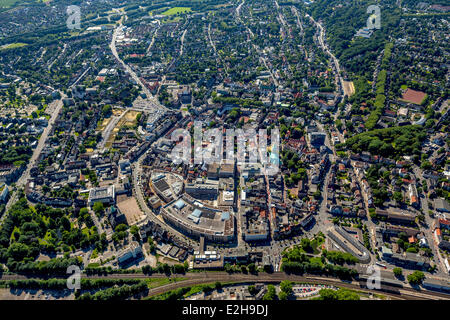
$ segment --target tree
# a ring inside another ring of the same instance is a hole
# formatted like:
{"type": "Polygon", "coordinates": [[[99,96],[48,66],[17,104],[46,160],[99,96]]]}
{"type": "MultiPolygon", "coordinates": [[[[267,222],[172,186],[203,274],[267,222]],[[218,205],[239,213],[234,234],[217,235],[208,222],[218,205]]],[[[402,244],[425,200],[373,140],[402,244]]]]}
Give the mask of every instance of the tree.
{"type": "Polygon", "coordinates": [[[276,296],[276,291],[274,286],[272,285],[268,285],[267,287],[267,291],[265,295],[263,296],[262,300],[274,300],[276,296]]]}
{"type": "Polygon", "coordinates": [[[313,249],[311,245],[311,241],[307,238],[302,238],[301,241],[301,246],[304,251],[309,252],[313,252],[313,249]]]}
{"type": "Polygon", "coordinates": [[[249,287],[248,285],[248,290],[251,295],[255,295],[257,293],[257,289],[256,289],[255,285],[250,285],[249,287]]]}
{"type": "Polygon", "coordinates": [[[141,269],[144,274],[151,274],[153,270],[151,266],[147,265],[144,265],[141,269]]]}
{"type": "Polygon", "coordinates": [[[264,266],[263,268],[266,273],[272,273],[273,271],[273,266],[271,265],[264,265],[264,266]]]}
{"type": "Polygon", "coordinates": [[[227,263],[224,265],[224,267],[225,271],[229,273],[232,273],[233,272],[231,264],[227,263]]]}
{"type": "Polygon", "coordinates": [[[403,196],[401,192],[396,191],[393,196],[395,200],[395,201],[399,202],[399,203],[403,201],[403,196]]]}
{"type": "Polygon", "coordinates": [[[85,220],[88,215],[89,217],[89,212],[87,208],[83,207],[85,208],[81,208],[79,212],[79,215],[80,219],[85,220]]]}
{"type": "Polygon", "coordinates": [[[418,285],[422,283],[425,278],[425,276],[423,272],[415,270],[412,274],[411,274],[407,276],[407,278],[408,282],[414,285],[418,285]]]}
{"type": "Polygon", "coordinates": [[[130,233],[133,235],[135,239],[139,241],[140,237],[139,233],[139,229],[136,225],[132,225],[130,229],[130,233]]]}
{"type": "Polygon", "coordinates": [[[48,185],[43,185],[42,190],[45,195],[47,193],[50,192],[51,189],[50,188],[48,185]]]}
{"type": "Polygon", "coordinates": [[[101,202],[95,202],[93,206],[93,208],[94,212],[98,215],[102,214],[104,211],[104,204],[101,202]]]}
{"type": "Polygon", "coordinates": [[[254,273],[256,273],[256,267],[254,263],[250,263],[248,266],[248,271],[253,274],[254,273]]]}
{"type": "Polygon", "coordinates": [[[14,242],[8,249],[6,253],[8,257],[10,257],[16,261],[22,261],[22,260],[30,255],[30,249],[27,245],[22,243],[14,242]]]}
{"type": "Polygon", "coordinates": [[[156,247],[152,238],[150,237],[148,237],[147,241],[149,245],[149,249],[150,253],[154,253],[156,249],[156,247]]]}
{"type": "Polygon", "coordinates": [[[165,263],[163,264],[162,265],[162,269],[165,274],[170,274],[170,270],[171,270],[170,266],[166,263],[165,263]]]}
{"type": "Polygon", "coordinates": [[[211,286],[204,286],[202,289],[202,291],[206,294],[210,293],[213,289],[211,286]]]}
{"type": "Polygon", "coordinates": [[[338,300],[337,292],[335,290],[329,289],[321,289],[319,292],[320,296],[319,299],[322,300],[329,301],[334,300],[338,300]]]}
{"type": "Polygon", "coordinates": [[[319,291],[320,297],[317,298],[317,300],[333,301],[334,300],[360,300],[360,298],[358,294],[349,290],[345,289],[340,289],[336,291],[331,289],[322,289],[319,291]]]}
{"type": "Polygon", "coordinates": [[[281,291],[278,295],[279,300],[287,300],[288,298],[288,294],[284,293],[286,292],[281,291]]]}
{"type": "Polygon", "coordinates": [[[292,289],[292,285],[291,281],[287,280],[285,280],[280,283],[280,288],[282,292],[286,293],[287,297],[288,296],[293,293],[292,289]]]}
{"type": "Polygon", "coordinates": [[[402,268],[398,267],[395,267],[393,270],[394,275],[397,277],[403,276],[402,275],[402,268]]]}
{"type": "Polygon", "coordinates": [[[180,264],[176,264],[172,266],[172,272],[175,274],[183,274],[185,273],[185,269],[184,265],[180,264]]]}
{"type": "Polygon", "coordinates": [[[408,247],[406,250],[406,252],[413,253],[418,253],[418,249],[415,247],[408,247]]]}
{"type": "Polygon", "coordinates": [[[109,105],[105,105],[102,109],[102,115],[105,117],[107,117],[111,115],[112,111],[112,107],[109,105]]]}

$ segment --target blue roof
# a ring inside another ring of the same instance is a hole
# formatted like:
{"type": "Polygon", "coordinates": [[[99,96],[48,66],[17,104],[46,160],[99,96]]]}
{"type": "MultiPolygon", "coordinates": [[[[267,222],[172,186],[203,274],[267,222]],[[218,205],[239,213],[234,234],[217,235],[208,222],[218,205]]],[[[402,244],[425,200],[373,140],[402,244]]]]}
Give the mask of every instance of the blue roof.
{"type": "Polygon", "coordinates": [[[228,220],[230,217],[230,213],[228,212],[222,212],[222,214],[221,219],[224,220],[228,220]]]}
{"type": "Polygon", "coordinates": [[[177,201],[176,202],[174,206],[178,209],[180,210],[181,209],[185,206],[185,202],[181,199],[180,199],[177,201]]]}
{"type": "Polygon", "coordinates": [[[193,216],[198,218],[202,215],[202,211],[198,209],[196,209],[190,214],[193,216]]]}
{"type": "Polygon", "coordinates": [[[279,164],[279,157],[278,153],[272,152],[271,152],[269,156],[270,162],[273,164],[279,164]]]}

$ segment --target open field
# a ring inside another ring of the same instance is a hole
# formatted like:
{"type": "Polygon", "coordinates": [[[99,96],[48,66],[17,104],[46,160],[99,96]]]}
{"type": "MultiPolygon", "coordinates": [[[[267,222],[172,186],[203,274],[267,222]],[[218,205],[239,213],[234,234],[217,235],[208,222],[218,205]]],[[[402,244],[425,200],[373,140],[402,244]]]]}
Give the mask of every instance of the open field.
{"type": "Polygon", "coordinates": [[[174,15],[180,13],[192,12],[192,9],[189,7],[173,7],[162,13],[164,15],[174,15]]]}
{"type": "Polygon", "coordinates": [[[19,1],[20,0],[0,0],[0,8],[8,8],[14,5],[15,3],[19,1]]]}
{"type": "Polygon", "coordinates": [[[125,114],[124,119],[124,123],[121,125],[126,125],[130,126],[130,125],[132,126],[136,124],[136,117],[140,112],[138,111],[130,110],[125,114]]]}
{"type": "MultiPolygon", "coordinates": [[[[122,126],[132,127],[137,124],[136,123],[136,116],[140,113],[139,111],[129,110],[123,115],[121,116],[122,111],[120,110],[115,110],[117,111],[113,111],[113,116],[110,118],[122,116],[121,117],[119,121],[118,119],[118,121],[112,130],[109,129],[110,132],[107,132],[106,135],[108,137],[106,142],[105,147],[110,148],[115,140],[115,138],[117,134],[122,126]]],[[[113,123],[109,123],[107,124],[113,125],[113,123]]],[[[107,126],[106,125],[105,130],[107,130],[107,126]]]]}
{"type": "Polygon", "coordinates": [[[13,43],[5,45],[4,45],[0,47],[0,50],[11,49],[25,46],[28,44],[24,43],[13,43]]]}
{"type": "Polygon", "coordinates": [[[344,93],[348,95],[349,97],[353,95],[355,92],[355,90],[353,82],[349,81],[344,81],[344,93]]]}
{"type": "Polygon", "coordinates": [[[103,119],[103,121],[98,125],[96,130],[99,131],[103,131],[107,126],[109,124],[113,117],[120,116],[123,112],[123,110],[119,109],[112,109],[112,114],[109,118],[103,119]]]}
{"type": "Polygon", "coordinates": [[[99,124],[97,128],[97,131],[103,131],[107,126],[110,122],[112,118],[110,117],[111,118],[103,119],[104,120],[100,123],[99,124]]]}

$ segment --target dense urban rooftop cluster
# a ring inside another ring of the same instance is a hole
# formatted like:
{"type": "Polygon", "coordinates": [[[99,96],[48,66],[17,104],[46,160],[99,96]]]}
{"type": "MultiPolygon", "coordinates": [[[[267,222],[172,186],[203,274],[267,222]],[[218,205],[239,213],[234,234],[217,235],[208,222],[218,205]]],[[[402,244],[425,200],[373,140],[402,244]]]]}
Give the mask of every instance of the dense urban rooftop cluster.
{"type": "MultiPolygon", "coordinates": [[[[382,5],[381,29],[366,29],[366,1],[320,0],[313,1],[213,0],[197,1],[105,1],[81,6],[81,29],[67,29],[66,1],[60,0],[29,5],[18,3],[0,9],[0,270],[16,273],[62,272],[71,264],[80,265],[85,272],[184,272],[192,269],[260,272],[309,273],[360,280],[369,265],[384,266],[382,276],[390,284],[407,287],[419,285],[431,290],[448,290],[450,267],[449,46],[448,7],[437,1],[386,1],[382,5]],[[245,147],[267,138],[267,145],[257,149],[259,159],[264,154],[271,164],[280,163],[277,172],[270,174],[265,163],[240,162],[227,158],[226,150],[220,150],[220,162],[194,161],[194,157],[212,148],[214,140],[205,138],[194,146],[195,121],[201,122],[203,135],[212,128],[224,133],[223,145],[232,141],[224,134],[228,128],[255,134],[245,139],[245,147]],[[181,129],[190,134],[187,144],[192,146],[191,159],[181,163],[173,162],[173,149],[181,142],[172,136],[181,129]],[[275,147],[275,128],[280,131],[279,152],[275,147]],[[260,135],[260,129],[267,129],[267,135],[260,135]]],[[[286,283],[279,288],[258,284],[251,289],[235,288],[210,294],[216,299],[268,299],[272,296],[325,299],[327,295],[337,298],[350,294],[330,286],[324,291],[300,284],[289,290],[286,283]]],[[[189,299],[205,299],[210,288],[189,299]]],[[[135,282],[129,292],[142,288],[135,282]]]]}

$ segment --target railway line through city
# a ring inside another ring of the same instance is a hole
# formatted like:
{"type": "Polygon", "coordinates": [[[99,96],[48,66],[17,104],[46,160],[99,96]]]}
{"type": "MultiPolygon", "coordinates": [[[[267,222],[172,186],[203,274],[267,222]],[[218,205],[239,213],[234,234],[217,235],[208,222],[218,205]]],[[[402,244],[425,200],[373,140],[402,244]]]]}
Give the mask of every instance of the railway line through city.
{"type": "MultiPolygon", "coordinates": [[[[147,275],[142,273],[120,274],[90,275],[83,274],[81,278],[90,279],[161,279],[166,278],[175,279],[171,283],[150,289],[147,296],[155,296],[173,290],[186,287],[205,284],[213,284],[216,282],[220,282],[224,284],[255,283],[279,283],[286,280],[296,283],[304,283],[322,285],[330,285],[366,293],[379,294],[397,300],[450,300],[450,295],[444,293],[425,290],[418,290],[406,287],[397,287],[382,285],[380,289],[369,289],[364,281],[347,281],[336,278],[312,275],[305,275],[289,274],[282,272],[252,274],[230,273],[219,271],[213,271],[209,272],[190,272],[183,274],[175,274],[171,275],[161,274],[155,274],[147,275]],[[185,278],[180,281],[179,278],[185,278]]],[[[11,280],[44,279],[42,278],[29,277],[22,275],[5,275],[0,276],[0,280],[11,280]]],[[[54,279],[59,277],[51,276],[54,279]]],[[[59,279],[64,279],[60,275],[59,279]]]]}

